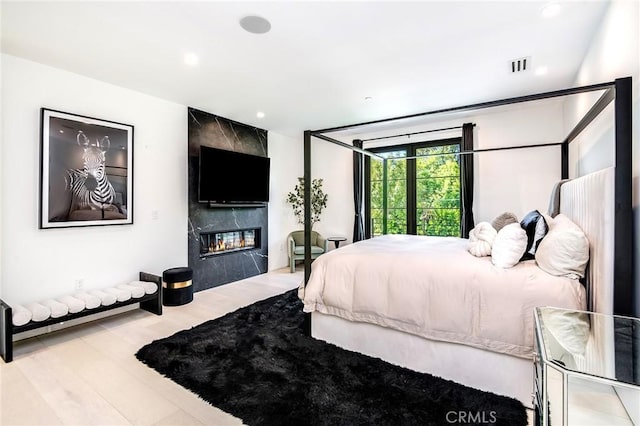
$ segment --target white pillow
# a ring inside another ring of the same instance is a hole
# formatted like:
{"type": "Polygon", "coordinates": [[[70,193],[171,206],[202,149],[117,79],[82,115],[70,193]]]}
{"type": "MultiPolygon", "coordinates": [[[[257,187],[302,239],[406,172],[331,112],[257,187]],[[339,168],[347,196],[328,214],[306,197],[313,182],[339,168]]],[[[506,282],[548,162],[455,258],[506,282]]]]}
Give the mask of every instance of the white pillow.
{"type": "Polygon", "coordinates": [[[527,245],[527,235],[524,229],[517,223],[513,223],[503,227],[497,234],[492,246],[491,256],[493,265],[503,268],[508,268],[512,267],[518,263],[525,252],[527,245]]]}
{"type": "Polygon", "coordinates": [[[487,222],[480,222],[469,232],[469,243],[468,250],[473,256],[480,257],[491,255],[491,249],[497,233],[491,224],[487,222]]]}
{"type": "Polygon", "coordinates": [[[541,241],[535,254],[535,258],[538,265],[541,269],[550,274],[556,276],[564,276],[569,278],[576,279],[584,277],[585,271],[589,257],[589,242],[586,236],[579,226],[572,222],[567,216],[560,214],[553,219],[549,225],[549,231],[543,240],[541,241]]]}

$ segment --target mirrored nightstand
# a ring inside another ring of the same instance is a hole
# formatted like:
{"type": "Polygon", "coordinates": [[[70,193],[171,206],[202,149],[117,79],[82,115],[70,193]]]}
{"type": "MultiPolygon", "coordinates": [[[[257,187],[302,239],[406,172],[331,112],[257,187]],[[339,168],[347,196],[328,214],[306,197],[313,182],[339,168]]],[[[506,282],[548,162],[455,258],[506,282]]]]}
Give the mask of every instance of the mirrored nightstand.
{"type": "Polygon", "coordinates": [[[535,308],[534,406],[536,415],[535,424],[545,426],[599,424],[610,426],[615,425],[640,425],[640,319],[553,308],[535,308]]]}

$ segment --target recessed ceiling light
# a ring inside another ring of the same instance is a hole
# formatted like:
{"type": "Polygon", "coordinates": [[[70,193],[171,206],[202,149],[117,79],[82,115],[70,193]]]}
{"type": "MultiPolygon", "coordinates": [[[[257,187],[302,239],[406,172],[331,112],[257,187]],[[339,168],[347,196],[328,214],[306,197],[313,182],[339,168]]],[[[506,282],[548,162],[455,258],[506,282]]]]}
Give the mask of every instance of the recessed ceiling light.
{"type": "Polygon", "coordinates": [[[559,15],[562,9],[562,6],[558,3],[549,3],[543,7],[541,11],[541,15],[545,18],[551,18],[559,15]]]}
{"type": "Polygon", "coordinates": [[[548,68],[545,66],[541,66],[536,68],[535,73],[536,76],[543,76],[547,74],[548,72],[548,68]]]}
{"type": "Polygon", "coordinates": [[[259,16],[250,15],[250,16],[243,17],[240,21],[240,26],[248,32],[255,34],[263,34],[269,32],[271,28],[271,25],[269,21],[259,16]]]}
{"type": "Polygon", "coordinates": [[[65,131],[61,129],[60,128],[59,133],[63,134],[64,132],[65,131]]]}
{"type": "Polygon", "coordinates": [[[265,113],[260,111],[256,113],[256,117],[260,119],[264,118],[265,117],[265,113]]]}
{"type": "Polygon", "coordinates": [[[190,66],[194,66],[198,65],[199,61],[199,57],[194,53],[190,52],[191,53],[186,53],[184,56],[184,62],[185,64],[190,66]]]}
{"type": "Polygon", "coordinates": [[[366,101],[371,101],[373,98],[371,96],[367,96],[363,99],[366,101]]]}

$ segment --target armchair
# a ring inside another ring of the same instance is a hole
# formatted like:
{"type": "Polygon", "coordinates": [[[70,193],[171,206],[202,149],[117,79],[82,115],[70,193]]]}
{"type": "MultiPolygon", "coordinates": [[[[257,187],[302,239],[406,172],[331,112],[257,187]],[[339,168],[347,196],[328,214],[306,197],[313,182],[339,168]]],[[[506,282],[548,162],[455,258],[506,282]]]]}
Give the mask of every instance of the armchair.
{"type": "MultiPolygon", "coordinates": [[[[291,273],[295,272],[295,264],[297,260],[304,260],[305,255],[304,250],[304,231],[300,230],[298,231],[294,231],[289,234],[287,238],[287,242],[290,270],[291,273]]],[[[316,231],[311,231],[311,259],[314,259],[318,257],[322,254],[328,252],[328,241],[316,231]]]]}

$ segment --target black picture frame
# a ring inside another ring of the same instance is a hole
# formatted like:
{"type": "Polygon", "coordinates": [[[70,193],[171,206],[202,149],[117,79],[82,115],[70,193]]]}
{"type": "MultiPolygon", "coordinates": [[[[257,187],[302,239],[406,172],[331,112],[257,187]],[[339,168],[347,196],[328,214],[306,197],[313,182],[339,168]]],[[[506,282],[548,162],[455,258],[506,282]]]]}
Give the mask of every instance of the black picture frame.
{"type": "Polygon", "coordinates": [[[39,215],[39,229],[133,224],[133,167],[134,127],[130,125],[41,107],[39,215]]]}

